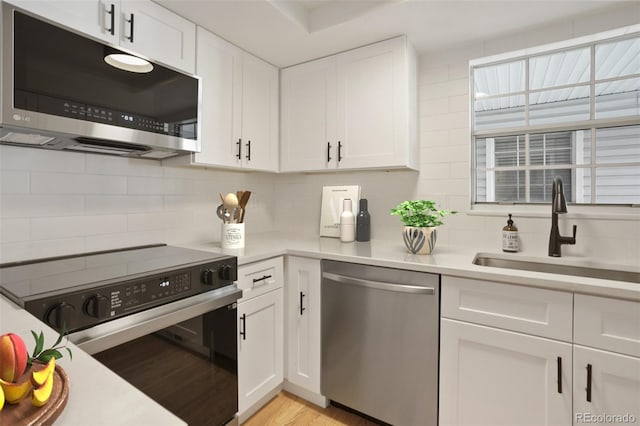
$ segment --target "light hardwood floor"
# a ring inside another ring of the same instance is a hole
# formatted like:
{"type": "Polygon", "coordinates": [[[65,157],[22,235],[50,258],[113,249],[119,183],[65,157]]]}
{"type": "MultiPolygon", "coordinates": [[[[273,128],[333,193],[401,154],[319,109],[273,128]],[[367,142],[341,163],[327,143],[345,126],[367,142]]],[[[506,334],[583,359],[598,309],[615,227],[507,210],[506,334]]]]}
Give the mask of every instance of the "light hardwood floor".
{"type": "Polygon", "coordinates": [[[306,426],[311,425],[315,426],[332,425],[332,426],[341,425],[373,426],[378,424],[352,413],[341,409],[334,406],[330,406],[324,409],[286,392],[281,392],[264,407],[245,422],[242,426],[277,426],[294,425],[306,426]]]}

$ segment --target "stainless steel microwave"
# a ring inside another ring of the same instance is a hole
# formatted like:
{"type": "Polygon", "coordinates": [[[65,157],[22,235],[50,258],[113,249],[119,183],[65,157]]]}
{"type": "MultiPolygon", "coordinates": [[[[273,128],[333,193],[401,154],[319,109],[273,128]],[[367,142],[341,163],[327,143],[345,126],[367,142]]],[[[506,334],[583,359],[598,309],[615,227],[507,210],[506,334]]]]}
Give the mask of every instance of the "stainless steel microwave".
{"type": "Polygon", "coordinates": [[[6,3],[2,3],[2,72],[0,108],[0,143],[41,148],[156,159],[200,151],[200,117],[201,83],[198,77],[185,74],[153,62],[148,59],[90,39],[41,19],[6,3]],[[113,54],[122,55],[145,64],[141,69],[124,69],[106,58],[113,54]]]}

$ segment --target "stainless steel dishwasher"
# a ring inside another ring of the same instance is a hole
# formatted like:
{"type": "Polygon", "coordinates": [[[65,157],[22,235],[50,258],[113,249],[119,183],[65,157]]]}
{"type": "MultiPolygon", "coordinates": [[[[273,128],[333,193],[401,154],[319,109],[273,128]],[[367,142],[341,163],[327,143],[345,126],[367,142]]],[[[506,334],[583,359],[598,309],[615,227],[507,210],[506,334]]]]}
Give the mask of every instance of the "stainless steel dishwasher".
{"type": "Polygon", "coordinates": [[[385,422],[398,426],[437,425],[438,390],[439,300],[440,275],[333,261],[322,260],[321,315],[322,332],[321,371],[321,393],[331,400],[385,422]]]}

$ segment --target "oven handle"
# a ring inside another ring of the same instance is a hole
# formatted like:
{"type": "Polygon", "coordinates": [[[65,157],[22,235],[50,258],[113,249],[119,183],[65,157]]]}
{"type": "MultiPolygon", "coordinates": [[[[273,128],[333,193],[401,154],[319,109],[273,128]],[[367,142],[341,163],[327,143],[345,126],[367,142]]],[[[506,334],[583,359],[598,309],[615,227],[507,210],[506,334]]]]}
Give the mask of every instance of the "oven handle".
{"type": "Polygon", "coordinates": [[[242,297],[242,291],[233,284],[216,290],[207,292],[119,318],[70,334],[68,339],[84,351],[90,354],[98,353],[151,333],[232,304],[242,297]]]}

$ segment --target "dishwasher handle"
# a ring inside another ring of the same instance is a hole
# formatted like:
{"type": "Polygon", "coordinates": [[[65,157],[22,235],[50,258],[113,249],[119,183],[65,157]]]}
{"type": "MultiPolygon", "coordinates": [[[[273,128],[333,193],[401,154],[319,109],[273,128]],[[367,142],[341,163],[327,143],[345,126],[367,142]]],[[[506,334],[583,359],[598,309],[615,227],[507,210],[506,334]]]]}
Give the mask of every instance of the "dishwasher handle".
{"type": "Polygon", "coordinates": [[[356,285],[369,288],[389,291],[406,293],[419,294],[434,295],[436,290],[432,287],[426,287],[403,284],[399,284],[387,283],[344,276],[327,272],[323,272],[322,277],[338,282],[346,284],[356,285]]]}

